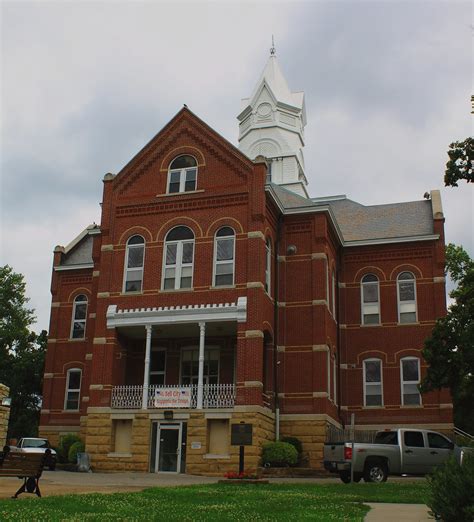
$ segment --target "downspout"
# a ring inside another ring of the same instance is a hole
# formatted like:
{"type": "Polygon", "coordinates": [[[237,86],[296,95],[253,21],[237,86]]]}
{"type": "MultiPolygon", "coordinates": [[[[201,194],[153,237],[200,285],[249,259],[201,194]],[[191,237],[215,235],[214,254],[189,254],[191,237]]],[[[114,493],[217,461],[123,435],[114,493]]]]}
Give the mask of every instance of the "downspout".
{"type": "Polygon", "coordinates": [[[275,245],[274,280],[274,352],[273,363],[274,376],[273,380],[274,394],[275,416],[275,439],[277,442],[280,438],[280,413],[278,391],[279,393],[278,384],[278,335],[279,329],[278,324],[279,312],[278,308],[279,298],[279,266],[278,257],[280,241],[282,214],[280,214],[278,218],[277,225],[275,245]]]}
{"type": "Polygon", "coordinates": [[[341,387],[340,356],[341,349],[340,346],[340,311],[339,288],[339,278],[340,270],[342,266],[342,259],[341,253],[342,249],[339,248],[338,256],[339,266],[339,270],[335,273],[337,274],[336,285],[337,289],[335,299],[336,297],[336,341],[337,343],[336,348],[337,360],[336,358],[337,366],[336,370],[337,372],[337,399],[338,397],[337,405],[338,419],[344,428],[345,423],[343,419],[341,419],[341,393],[342,385],[341,387]]]}

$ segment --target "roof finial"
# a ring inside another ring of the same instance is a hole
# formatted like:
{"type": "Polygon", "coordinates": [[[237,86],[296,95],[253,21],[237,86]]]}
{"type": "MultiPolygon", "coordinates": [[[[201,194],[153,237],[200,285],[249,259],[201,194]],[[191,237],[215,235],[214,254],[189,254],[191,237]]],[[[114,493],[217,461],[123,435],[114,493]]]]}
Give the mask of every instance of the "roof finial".
{"type": "Polygon", "coordinates": [[[270,50],[270,55],[272,56],[276,55],[276,51],[274,43],[274,36],[272,33],[272,46],[270,50]]]}

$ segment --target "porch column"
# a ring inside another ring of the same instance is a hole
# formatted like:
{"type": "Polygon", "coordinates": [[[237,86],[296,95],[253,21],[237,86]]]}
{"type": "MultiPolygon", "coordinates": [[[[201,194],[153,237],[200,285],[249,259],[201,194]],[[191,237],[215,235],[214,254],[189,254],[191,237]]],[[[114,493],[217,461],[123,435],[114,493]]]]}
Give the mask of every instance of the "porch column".
{"type": "Polygon", "coordinates": [[[199,355],[198,378],[197,403],[197,409],[203,409],[203,382],[204,360],[205,336],[205,322],[199,322],[200,335],[199,342],[199,355]]]}
{"type": "Polygon", "coordinates": [[[152,326],[148,325],[149,326],[145,326],[146,332],[146,343],[145,352],[144,369],[143,388],[142,405],[142,409],[147,409],[148,405],[149,374],[150,360],[151,346],[152,326]]]}

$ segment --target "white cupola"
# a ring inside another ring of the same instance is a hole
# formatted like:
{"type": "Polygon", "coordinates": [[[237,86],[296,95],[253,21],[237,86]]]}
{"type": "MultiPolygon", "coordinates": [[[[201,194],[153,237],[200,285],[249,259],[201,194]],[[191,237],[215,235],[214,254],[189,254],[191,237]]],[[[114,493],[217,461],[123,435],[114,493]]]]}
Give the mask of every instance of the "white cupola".
{"type": "Polygon", "coordinates": [[[307,181],[305,174],[303,154],[304,140],[304,127],[306,123],[306,116],[304,96],[304,92],[291,92],[278,64],[274,47],[272,47],[268,61],[251,97],[242,100],[242,110],[238,116],[239,124],[239,149],[252,160],[259,156],[263,156],[269,161],[269,181],[282,186],[302,196],[309,197],[306,189],[307,181]]]}

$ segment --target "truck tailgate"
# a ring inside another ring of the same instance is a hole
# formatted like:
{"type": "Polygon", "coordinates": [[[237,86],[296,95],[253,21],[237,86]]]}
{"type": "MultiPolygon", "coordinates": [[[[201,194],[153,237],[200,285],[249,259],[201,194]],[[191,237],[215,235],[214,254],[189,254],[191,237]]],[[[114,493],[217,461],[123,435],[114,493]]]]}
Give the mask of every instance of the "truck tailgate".
{"type": "Polygon", "coordinates": [[[339,462],[344,461],[344,442],[339,442],[337,443],[325,443],[323,452],[324,460],[325,461],[339,462]]]}

